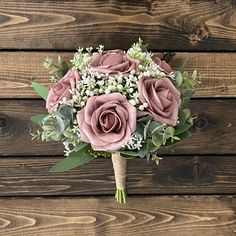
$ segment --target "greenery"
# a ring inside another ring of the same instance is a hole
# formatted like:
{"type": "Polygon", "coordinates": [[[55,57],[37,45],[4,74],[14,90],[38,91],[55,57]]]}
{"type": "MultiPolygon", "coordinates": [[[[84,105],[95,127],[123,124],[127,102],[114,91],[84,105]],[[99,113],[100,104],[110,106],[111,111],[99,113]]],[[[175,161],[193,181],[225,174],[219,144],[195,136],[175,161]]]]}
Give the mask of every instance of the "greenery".
{"type": "Polygon", "coordinates": [[[71,65],[63,60],[62,60],[60,56],[58,56],[56,65],[53,63],[51,58],[49,57],[45,57],[47,58],[43,59],[43,64],[45,68],[49,70],[50,78],[51,82],[55,83],[59,81],[67,72],[70,69],[71,65]]]}
{"type": "Polygon", "coordinates": [[[48,88],[47,88],[44,86],[36,82],[32,82],[32,86],[36,92],[37,92],[40,97],[41,97],[46,101],[49,91],[48,88]]]}
{"type": "Polygon", "coordinates": [[[88,144],[81,142],[80,147],[81,148],[78,148],[76,152],[71,153],[69,156],[65,158],[60,162],[52,167],[50,171],[53,172],[64,172],[87,163],[95,159],[95,156],[89,153],[90,147],[88,144]]]}

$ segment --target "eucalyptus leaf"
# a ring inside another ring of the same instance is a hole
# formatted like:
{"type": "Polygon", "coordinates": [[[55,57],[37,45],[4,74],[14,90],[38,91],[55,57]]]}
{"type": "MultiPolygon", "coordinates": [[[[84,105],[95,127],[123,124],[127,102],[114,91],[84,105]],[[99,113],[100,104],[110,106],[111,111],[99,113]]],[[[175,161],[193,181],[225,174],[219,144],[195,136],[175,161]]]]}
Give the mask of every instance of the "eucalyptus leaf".
{"type": "Polygon", "coordinates": [[[184,109],[180,111],[179,114],[179,119],[181,123],[185,123],[187,121],[191,114],[190,111],[190,109],[184,109]]]}
{"type": "Polygon", "coordinates": [[[193,126],[191,125],[193,124],[187,123],[180,123],[176,126],[175,131],[175,133],[173,134],[177,135],[182,133],[186,131],[193,126]]]}
{"type": "Polygon", "coordinates": [[[137,122],[136,128],[136,132],[139,133],[143,138],[144,134],[144,129],[145,127],[143,123],[139,122],[137,122]]]}
{"type": "Polygon", "coordinates": [[[147,131],[148,133],[149,126],[151,122],[151,120],[149,120],[147,124],[146,124],[144,128],[143,135],[144,140],[146,140],[147,136],[147,131]]]}
{"type": "Polygon", "coordinates": [[[197,70],[194,70],[192,74],[192,79],[195,80],[196,80],[197,76],[197,70]]]}
{"type": "Polygon", "coordinates": [[[46,101],[49,91],[49,89],[40,84],[36,82],[32,82],[32,86],[34,89],[38,94],[40,96],[46,101]]]}
{"type": "Polygon", "coordinates": [[[152,153],[156,152],[160,147],[156,147],[153,143],[151,138],[149,144],[149,152],[152,153]]]}
{"type": "Polygon", "coordinates": [[[166,128],[165,133],[167,136],[167,140],[169,137],[173,137],[175,133],[175,128],[174,128],[171,126],[170,126],[166,128]]]}
{"type": "Polygon", "coordinates": [[[151,122],[148,129],[150,132],[152,134],[159,130],[162,126],[163,128],[163,124],[159,123],[161,122],[155,121],[151,121],[151,122]]]}
{"type": "Polygon", "coordinates": [[[32,116],[31,119],[34,123],[39,124],[40,124],[40,123],[47,115],[40,114],[38,115],[32,116]]]}
{"type": "Polygon", "coordinates": [[[183,72],[188,63],[188,59],[186,58],[185,58],[180,68],[179,67],[179,71],[183,72]]]}
{"type": "Polygon", "coordinates": [[[193,135],[188,131],[186,131],[182,133],[177,136],[180,140],[176,140],[176,139],[172,142],[173,141],[169,139],[165,144],[166,145],[161,146],[164,148],[170,147],[175,145],[178,144],[186,139],[191,137],[193,135]]]}
{"type": "Polygon", "coordinates": [[[146,123],[145,124],[149,122],[151,120],[152,120],[154,119],[150,116],[144,116],[140,118],[139,117],[138,122],[146,123]]]}
{"type": "Polygon", "coordinates": [[[88,147],[85,147],[79,150],[79,151],[71,153],[70,155],[57,164],[52,167],[50,171],[53,172],[64,172],[87,163],[95,159],[95,156],[92,155],[88,153],[88,147]]]}
{"type": "Polygon", "coordinates": [[[145,142],[141,148],[139,149],[141,150],[134,151],[128,150],[124,150],[120,152],[121,156],[125,157],[126,158],[131,158],[140,157],[142,158],[146,156],[148,152],[149,148],[149,143],[147,142],[145,142]]]}
{"type": "Polygon", "coordinates": [[[180,87],[183,81],[182,73],[180,71],[176,71],[175,73],[175,77],[173,81],[173,82],[176,87],[180,87]]]}
{"type": "Polygon", "coordinates": [[[128,159],[132,159],[140,156],[139,155],[136,151],[123,150],[125,151],[121,151],[120,154],[121,156],[128,159]]]}
{"type": "Polygon", "coordinates": [[[163,136],[160,134],[154,133],[152,136],[152,141],[155,146],[159,148],[160,147],[162,146],[163,142],[163,136]]]}
{"type": "Polygon", "coordinates": [[[195,91],[192,89],[186,89],[188,90],[184,90],[181,95],[183,102],[186,102],[190,100],[194,94],[195,91]]]}

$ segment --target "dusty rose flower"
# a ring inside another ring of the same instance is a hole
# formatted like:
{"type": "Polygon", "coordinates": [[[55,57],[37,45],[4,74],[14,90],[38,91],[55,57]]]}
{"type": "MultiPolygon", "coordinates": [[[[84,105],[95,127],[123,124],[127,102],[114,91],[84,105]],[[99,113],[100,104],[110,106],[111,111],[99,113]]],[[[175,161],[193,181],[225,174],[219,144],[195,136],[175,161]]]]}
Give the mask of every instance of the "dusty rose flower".
{"type": "Polygon", "coordinates": [[[160,58],[156,57],[154,60],[154,61],[158,66],[159,64],[160,70],[162,70],[163,72],[170,73],[172,72],[172,68],[170,66],[165,60],[161,60],[160,58]]]}
{"type": "Polygon", "coordinates": [[[136,108],[132,105],[119,93],[113,93],[108,95],[94,96],[89,98],[84,108],[78,112],[77,117],[78,123],[80,130],[81,140],[91,144],[91,145],[94,150],[107,151],[115,151],[120,150],[123,145],[129,140],[132,134],[136,129],[136,108]]]}
{"type": "Polygon", "coordinates": [[[90,69],[88,69],[92,72],[97,72],[107,74],[127,74],[131,72],[132,70],[136,71],[138,63],[139,62],[135,60],[131,58],[130,58],[128,54],[125,54],[125,52],[121,50],[108,50],[110,51],[105,51],[101,53],[96,55],[93,59],[90,64],[90,69]]]}
{"type": "Polygon", "coordinates": [[[147,114],[153,117],[153,118],[161,123],[164,123],[173,126],[177,124],[178,115],[178,111],[181,103],[180,93],[168,78],[159,79],[153,78],[146,78],[142,77],[138,82],[139,98],[142,103],[147,103],[148,105],[144,112],[139,113],[142,115],[146,115],[147,114]]]}
{"type": "Polygon", "coordinates": [[[74,93],[76,94],[77,84],[78,80],[80,80],[80,76],[77,70],[73,69],[70,69],[64,77],[50,89],[47,99],[46,104],[46,108],[47,108],[49,113],[50,113],[59,106],[59,102],[63,99],[65,98],[68,103],[71,103],[72,97],[72,93],[71,95],[70,90],[75,92],[74,93]]]}

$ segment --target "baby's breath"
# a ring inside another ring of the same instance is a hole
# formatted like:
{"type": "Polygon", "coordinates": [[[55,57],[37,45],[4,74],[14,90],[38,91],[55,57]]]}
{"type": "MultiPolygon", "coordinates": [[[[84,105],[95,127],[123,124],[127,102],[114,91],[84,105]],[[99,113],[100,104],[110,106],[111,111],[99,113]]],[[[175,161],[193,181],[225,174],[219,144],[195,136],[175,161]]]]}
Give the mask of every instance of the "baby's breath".
{"type": "Polygon", "coordinates": [[[127,143],[125,143],[124,147],[130,150],[140,150],[140,148],[142,148],[143,139],[142,135],[137,132],[134,132],[127,143]]]}

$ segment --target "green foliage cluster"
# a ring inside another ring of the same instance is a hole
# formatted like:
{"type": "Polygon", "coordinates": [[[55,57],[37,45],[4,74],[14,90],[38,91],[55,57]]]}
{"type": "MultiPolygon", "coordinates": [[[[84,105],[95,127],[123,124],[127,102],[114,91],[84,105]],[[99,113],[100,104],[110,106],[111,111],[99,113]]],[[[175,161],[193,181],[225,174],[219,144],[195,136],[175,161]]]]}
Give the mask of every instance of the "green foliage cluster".
{"type": "Polygon", "coordinates": [[[50,78],[51,82],[54,83],[58,82],[67,72],[71,67],[71,65],[65,61],[59,56],[58,56],[56,65],[55,63],[54,65],[52,58],[48,57],[47,56],[44,60],[43,58],[43,64],[45,68],[49,70],[50,78]]]}

